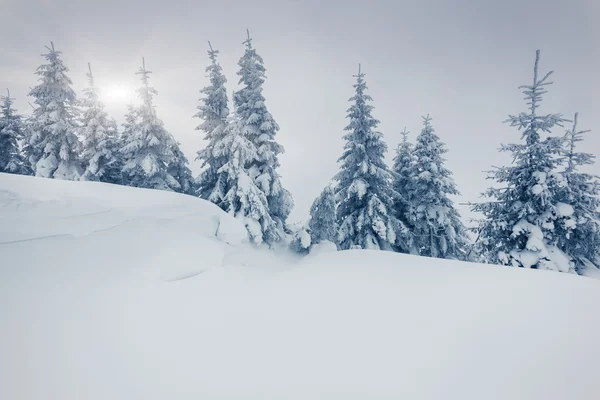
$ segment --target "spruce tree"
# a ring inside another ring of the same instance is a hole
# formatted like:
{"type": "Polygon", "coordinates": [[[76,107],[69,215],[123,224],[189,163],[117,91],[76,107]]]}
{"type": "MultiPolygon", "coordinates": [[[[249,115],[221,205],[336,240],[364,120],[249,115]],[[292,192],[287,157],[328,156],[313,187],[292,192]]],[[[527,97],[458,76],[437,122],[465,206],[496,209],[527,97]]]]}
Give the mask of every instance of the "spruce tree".
{"type": "Polygon", "coordinates": [[[200,104],[197,108],[198,112],[193,116],[204,120],[196,129],[205,132],[204,139],[208,141],[206,148],[198,151],[197,160],[202,160],[202,167],[205,168],[196,180],[198,186],[197,195],[202,198],[221,206],[222,201],[228,190],[225,177],[219,170],[227,161],[227,151],[216,152],[215,147],[223,149],[218,144],[224,137],[226,133],[227,119],[229,115],[228,100],[225,84],[227,80],[222,73],[222,69],[217,60],[218,50],[214,50],[209,42],[209,49],[208,53],[211,63],[205,70],[209,73],[210,85],[201,90],[203,96],[200,100],[200,104]]]}
{"type": "Polygon", "coordinates": [[[179,188],[177,191],[181,193],[193,195],[194,189],[194,182],[190,168],[189,169],[187,159],[181,150],[180,151],[179,143],[174,141],[172,147],[173,158],[168,164],[167,171],[179,184],[179,188]]]}
{"type": "Polygon", "coordinates": [[[21,117],[12,106],[14,99],[10,97],[10,93],[7,89],[7,96],[0,96],[0,100],[2,104],[0,108],[0,172],[16,174],[28,174],[27,162],[22,155],[19,143],[24,138],[24,129],[23,122],[21,117]]]}
{"type": "Polygon", "coordinates": [[[393,188],[397,195],[394,202],[395,216],[408,226],[408,218],[410,191],[411,183],[413,179],[411,175],[414,170],[413,166],[414,162],[413,146],[408,140],[408,132],[405,127],[402,133],[402,142],[396,147],[396,154],[393,160],[393,164],[392,171],[394,175],[393,180],[393,188]]]}
{"type": "Polygon", "coordinates": [[[329,184],[314,201],[310,209],[310,214],[309,229],[311,237],[311,241],[314,245],[323,241],[329,241],[336,243],[338,227],[336,219],[336,208],[334,191],[329,184]]]}
{"type": "Polygon", "coordinates": [[[413,240],[413,248],[419,255],[431,257],[459,259],[464,259],[468,242],[465,229],[461,221],[460,216],[448,195],[460,195],[451,176],[453,174],[445,167],[443,155],[447,152],[444,144],[435,133],[429,116],[423,118],[424,126],[417,138],[413,153],[415,161],[406,168],[405,176],[410,178],[404,191],[406,196],[407,216],[413,240]]]}
{"type": "Polygon", "coordinates": [[[48,63],[38,67],[36,74],[40,76],[38,85],[31,90],[29,95],[35,98],[35,106],[32,119],[32,133],[28,144],[34,147],[29,152],[32,156],[32,162],[36,176],[69,180],[79,180],[82,171],[78,157],[80,149],[80,144],[76,134],[77,128],[75,121],[77,114],[77,102],[76,95],[71,86],[72,82],[66,74],[68,70],[60,58],[61,51],[56,51],[52,42],[47,54],[43,54],[48,63]]]}
{"type": "Polygon", "coordinates": [[[275,137],[279,127],[267,109],[263,92],[263,84],[266,78],[263,60],[253,47],[251,38],[248,32],[248,39],[242,43],[246,46],[245,52],[238,63],[240,69],[237,73],[240,77],[239,83],[243,87],[235,93],[233,98],[237,117],[241,123],[241,128],[245,138],[251,142],[256,150],[256,157],[248,159],[249,163],[246,167],[250,177],[267,198],[269,215],[277,224],[282,236],[286,229],[285,222],[293,206],[293,201],[290,192],[283,188],[277,170],[279,166],[278,155],[284,152],[284,148],[276,142],[275,137]]]}
{"type": "Polygon", "coordinates": [[[223,174],[222,178],[229,189],[222,200],[221,208],[242,222],[246,228],[251,242],[258,245],[265,243],[270,246],[283,239],[283,233],[269,212],[269,205],[267,197],[249,173],[247,166],[253,164],[259,156],[257,148],[249,138],[247,132],[243,129],[245,123],[234,115],[230,120],[225,130],[225,136],[218,144],[218,151],[226,152],[227,162],[218,170],[223,174]]]}
{"type": "Polygon", "coordinates": [[[542,134],[549,133],[556,126],[561,126],[564,121],[561,114],[538,115],[538,110],[543,94],[547,93],[545,87],[552,83],[547,81],[552,71],[540,79],[538,75],[539,49],[536,53],[532,85],[521,86],[529,107],[529,112],[523,112],[516,116],[510,115],[506,122],[522,131],[522,143],[501,146],[501,151],[510,152],[513,160],[512,165],[498,168],[491,172],[489,178],[495,180],[499,187],[490,188],[483,195],[491,201],[473,205],[473,210],[482,213],[484,217],[479,227],[479,240],[489,262],[529,268],[546,269],[568,272],[574,272],[573,265],[565,254],[558,249],[559,236],[567,234],[560,227],[569,226],[571,217],[565,215],[557,208],[564,183],[564,177],[556,171],[561,161],[559,157],[562,147],[562,139],[555,137],[542,138],[542,134]]]}
{"type": "Polygon", "coordinates": [[[182,184],[169,171],[182,171],[187,161],[181,153],[177,153],[179,147],[172,136],[164,127],[163,123],[157,116],[153,104],[153,99],[157,92],[154,88],[149,85],[149,76],[152,72],[146,69],[144,59],[142,59],[142,66],[137,74],[141,76],[142,87],[137,91],[142,102],[140,107],[136,109],[130,108],[127,124],[132,124],[126,129],[130,130],[124,138],[124,145],[121,150],[124,156],[124,170],[128,185],[139,187],[182,192],[182,184]]]}
{"type": "Polygon", "coordinates": [[[582,135],[590,131],[577,130],[578,116],[577,112],[574,116],[572,129],[567,131],[565,139],[564,160],[566,167],[564,174],[565,183],[561,195],[561,202],[557,206],[557,211],[561,217],[572,217],[564,220],[562,225],[557,225],[558,229],[563,231],[559,238],[558,247],[571,258],[575,264],[576,272],[583,273],[586,267],[593,267],[600,268],[600,184],[596,176],[579,171],[581,166],[594,164],[594,156],[588,153],[577,152],[575,148],[577,143],[583,140],[582,135]]]}
{"type": "Polygon", "coordinates": [[[342,250],[354,248],[390,250],[394,248],[404,251],[408,248],[406,237],[407,233],[403,224],[395,216],[393,210],[393,200],[396,195],[391,185],[392,175],[384,160],[387,147],[380,132],[376,131],[379,121],[371,117],[372,106],[367,103],[373,100],[365,92],[367,87],[359,65],[359,72],[356,76],[355,94],[350,100],[352,104],[348,111],[349,125],[344,129],[349,132],[343,137],[346,141],[344,154],[337,160],[341,163],[340,170],[335,178],[338,182],[336,194],[338,200],[337,217],[339,228],[337,243],[342,250]]]}
{"type": "Polygon", "coordinates": [[[104,109],[104,105],[99,99],[99,95],[95,83],[90,64],[88,63],[88,71],[87,75],[89,86],[84,89],[84,97],[81,103],[83,109],[81,123],[81,131],[83,139],[83,147],[82,158],[85,169],[81,179],[84,180],[97,181],[116,184],[122,184],[122,171],[123,167],[122,156],[120,152],[120,144],[116,122],[108,117],[104,109]]]}

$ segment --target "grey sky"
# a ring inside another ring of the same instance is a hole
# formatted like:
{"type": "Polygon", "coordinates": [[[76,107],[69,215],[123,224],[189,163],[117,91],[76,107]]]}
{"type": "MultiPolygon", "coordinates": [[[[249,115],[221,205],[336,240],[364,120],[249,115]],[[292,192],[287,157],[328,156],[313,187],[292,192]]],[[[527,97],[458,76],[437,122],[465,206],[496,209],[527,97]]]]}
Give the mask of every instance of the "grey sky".
{"type": "MultiPolygon", "coordinates": [[[[600,156],[600,116],[598,109],[600,58],[600,4],[597,0],[395,1],[315,1],[311,0],[251,1],[171,1],[0,0],[0,88],[9,87],[21,112],[29,112],[27,89],[36,83],[35,68],[44,61],[40,56],[51,39],[61,52],[78,93],[84,87],[87,62],[91,62],[99,87],[121,86],[138,88],[136,72],[144,55],[159,95],[156,100],[158,114],[190,160],[195,174],[199,169],[194,153],[204,145],[201,133],[194,130],[199,120],[192,119],[199,95],[199,89],[206,85],[207,39],[219,50],[230,93],[237,88],[237,61],[242,54],[246,28],[250,29],[256,49],[264,57],[268,80],[264,88],[268,107],[281,128],[277,138],[285,147],[280,170],[285,186],[293,193],[296,204],[291,220],[306,218],[311,203],[337,170],[336,159],[342,154],[345,115],[358,63],[362,63],[380,127],[389,145],[389,161],[405,125],[411,132],[411,140],[421,127],[421,115],[431,114],[436,131],[448,147],[447,162],[463,195],[459,200],[475,200],[488,185],[483,171],[510,161],[507,155],[496,152],[499,145],[520,139],[515,129],[501,123],[508,114],[523,111],[525,106],[517,86],[531,82],[535,48],[541,48],[541,71],[556,70],[540,112],[561,112],[568,116],[579,110],[581,128],[593,129],[584,143],[586,150],[600,156]]],[[[120,123],[126,110],[124,100],[108,102],[107,109],[120,123]]]]}

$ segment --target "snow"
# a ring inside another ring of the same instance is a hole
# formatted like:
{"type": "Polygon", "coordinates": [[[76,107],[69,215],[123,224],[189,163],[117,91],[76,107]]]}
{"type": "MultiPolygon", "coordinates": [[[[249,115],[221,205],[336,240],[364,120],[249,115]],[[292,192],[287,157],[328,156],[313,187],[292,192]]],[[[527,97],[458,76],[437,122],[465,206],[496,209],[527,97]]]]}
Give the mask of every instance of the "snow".
{"type": "Polygon", "coordinates": [[[543,186],[539,184],[535,184],[531,189],[531,190],[534,195],[538,195],[542,193],[544,190],[543,186]]]}
{"type": "Polygon", "coordinates": [[[574,214],[574,210],[572,206],[568,204],[562,203],[557,203],[556,206],[556,210],[559,217],[569,217],[573,215],[574,214]]]}
{"type": "Polygon", "coordinates": [[[211,204],[191,196],[91,182],[73,182],[0,174],[0,313],[4,327],[0,332],[0,399],[146,399],[263,399],[422,399],[551,400],[600,398],[596,364],[600,356],[597,333],[600,328],[600,283],[596,279],[546,271],[473,264],[369,250],[334,251],[328,243],[314,246],[310,255],[299,260],[271,250],[257,249],[242,242],[246,236],[243,225],[211,204]]]}

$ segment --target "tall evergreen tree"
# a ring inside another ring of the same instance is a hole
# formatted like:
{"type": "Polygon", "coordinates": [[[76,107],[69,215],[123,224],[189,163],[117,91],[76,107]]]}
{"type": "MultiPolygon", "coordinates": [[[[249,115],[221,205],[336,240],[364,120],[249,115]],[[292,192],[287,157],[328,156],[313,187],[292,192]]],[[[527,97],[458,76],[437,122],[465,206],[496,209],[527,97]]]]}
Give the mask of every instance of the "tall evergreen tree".
{"type": "Polygon", "coordinates": [[[316,244],[322,241],[329,241],[336,243],[338,227],[336,219],[336,208],[334,191],[329,184],[314,201],[310,209],[310,214],[309,229],[312,243],[316,244]]]}
{"type": "Polygon", "coordinates": [[[344,129],[349,132],[343,137],[346,141],[344,153],[338,161],[341,162],[340,170],[335,178],[338,182],[336,194],[338,203],[337,216],[339,227],[337,244],[342,250],[354,248],[392,250],[394,247],[406,252],[408,246],[406,239],[407,233],[405,227],[395,216],[393,210],[393,200],[396,195],[391,186],[392,175],[384,160],[387,147],[380,132],[376,131],[379,121],[371,117],[372,106],[367,103],[373,100],[365,91],[367,87],[359,65],[359,72],[356,76],[355,95],[348,100],[353,103],[348,110],[349,125],[344,129]]]}
{"type": "Polygon", "coordinates": [[[396,147],[396,154],[393,160],[392,172],[394,173],[393,182],[393,188],[397,195],[394,202],[395,216],[408,226],[408,217],[410,193],[410,189],[413,178],[412,174],[414,170],[414,161],[413,146],[408,140],[408,132],[405,127],[402,133],[402,142],[396,147]]]}
{"type": "Polygon", "coordinates": [[[574,116],[572,129],[567,131],[565,139],[564,159],[566,166],[564,173],[565,183],[561,196],[562,203],[557,204],[557,212],[563,217],[571,216],[571,218],[564,220],[562,225],[558,225],[558,229],[565,231],[559,236],[558,246],[563,251],[574,261],[577,273],[582,273],[586,267],[592,267],[600,268],[600,184],[596,176],[579,171],[581,166],[594,164],[594,158],[592,154],[576,151],[576,144],[583,140],[582,135],[590,131],[577,130],[578,116],[577,112],[574,116]]]}
{"type": "Polygon", "coordinates": [[[43,54],[48,63],[38,67],[36,74],[40,76],[38,85],[32,89],[29,95],[35,98],[35,107],[32,120],[32,132],[28,145],[35,147],[30,152],[33,157],[32,162],[36,176],[70,180],[79,180],[82,171],[78,157],[80,149],[80,144],[76,134],[77,128],[75,121],[77,114],[77,102],[76,95],[71,86],[72,82],[66,74],[68,70],[60,58],[61,51],[56,51],[52,42],[47,54],[43,54]]]}
{"type": "Polygon", "coordinates": [[[0,96],[0,100],[2,104],[0,108],[0,172],[16,174],[27,174],[27,162],[22,155],[19,143],[24,138],[24,129],[23,122],[21,117],[12,106],[14,99],[10,97],[10,93],[7,89],[7,96],[0,96]]]}
{"type": "Polygon", "coordinates": [[[466,232],[459,215],[449,195],[460,195],[451,176],[453,174],[445,167],[443,155],[447,152],[444,144],[435,133],[429,116],[423,118],[424,126],[417,138],[414,150],[414,162],[407,167],[405,174],[409,179],[404,190],[407,198],[408,218],[412,235],[414,251],[423,256],[458,259],[465,259],[467,241],[466,232]]]}
{"type": "Polygon", "coordinates": [[[157,92],[154,88],[149,85],[149,74],[152,72],[146,69],[144,59],[142,59],[142,66],[137,74],[141,76],[142,87],[137,91],[142,102],[140,107],[134,110],[130,108],[127,124],[132,123],[129,128],[131,132],[124,138],[125,142],[122,151],[125,159],[124,170],[128,184],[137,187],[176,191],[182,192],[182,187],[178,179],[171,174],[168,169],[182,171],[181,164],[188,164],[182,153],[177,157],[178,146],[172,136],[164,127],[163,123],[157,116],[153,104],[153,99],[157,92]],[[175,168],[174,163],[179,165],[175,168]]]}
{"type": "Polygon", "coordinates": [[[265,70],[261,56],[257,54],[252,45],[252,40],[248,32],[248,37],[244,44],[246,46],[245,53],[238,62],[240,69],[237,73],[240,77],[241,89],[234,93],[233,99],[237,116],[242,125],[241,129],[246,137],[256,148],[256,157],[251,158],[246,166],[249,176],[266,196],[268,203],[268,209],[271,219],[275,221],[282,232],[286,230],[285,222],[293,206],[293,201],[290,192],[283,188],[277,170],[279,166],[278,155],[284,152],[284,148],[276,142],[275,137],[279,127],[267,109],[262,87],[265,80],[265,70]]]}
{"type": "Polygon", "coordinates": [[[249,173],[247,166],[252,164],[259,156],[257,148],[248,137],[248,133],[244,129],[244,122],[234,115],[230,120],[225,130],[225,135],[214,150],[227,153],[227,161],[218,171],[223,174],[223,178],[228,190],[223,199],[221,206],[224,210],[242,222],[246,227],[250,240],[257,245],[264,243],[270,246],[279,241],[283,238],[283,233],[278,224],[272,217],[269,211],[269,203],[266,195],[258,186],[256,181],[249,173]]]}
{"type": "Polygon", "coordinates": [[[523,112],[516,116],[510,115],[507,121],[512,126],[522,130],[522,143],[502,146],[501,151],[510,152],[514,161],[511,166],[498,168],[490,173],[490,178],[499,183],[501,187],[490,188],[483,194],[491,201],[474,205],[473,210],[481,213],[485,216],[479,228],[479,239],[489,262],[515,266],[573,272],[574,268],[567,258],[557,247],[558,241],[557,228],[571,225],[567,220],[572,218],[563,214],[557,206],[564,182],[562,175],[557,172],[562,145],[562,139],[555,137],[542,138],[542,133],[550,133],[555,126],[561,126],[564,121],[561,114],[537,115],[538,109],[543,94],[548,93],[544,88],[552,83],[547,81],[552,71],[540,79],[538,75],[539,49],[536,53],[533,81],[531,85],[521,86],[529,107],[529,112],[523,112]]]}
{"type": "Polygon", "coordinates": [[[81,131],[83,139],[83,148],[82,157],[85,169],[81,180],[99,181],[116,184],[122,184],[122,171],[123,167],[122,156],[120,152],[120,144],[116,121],[109,119],[107,114],[104,110],[104,105],[99,99],[99,95],[95,83],[90,64],[88,63],[88,71],[87,75],[89,86],[84,89],[84,97],[81,103],[83,109],[81,124],[81,131]]]}
{"type": "Polygon", "coordinates": [[[197,160],[202,160],[202,167],[206,167],[196,180],[198,185],[197,195],[220,206],[228,190],[225,177],[219,170],[227,161],[227,152],[215,153],[215,147],[222,141],[226,134],[227,119],[229,115],[228,100],[225,84],[227,81],[217,60],[218,50],[214,50],[209,42],[209,49],[208,53],[211,63],[205,70],[209,73],[210,85],[200,90],[203,96],[200,100],[200,104],[197,108],[198,112],[193,116],[204,120],[196,129],[205,132],[204,139],[208,141],[206,148],[198,151],[197,160]]]}

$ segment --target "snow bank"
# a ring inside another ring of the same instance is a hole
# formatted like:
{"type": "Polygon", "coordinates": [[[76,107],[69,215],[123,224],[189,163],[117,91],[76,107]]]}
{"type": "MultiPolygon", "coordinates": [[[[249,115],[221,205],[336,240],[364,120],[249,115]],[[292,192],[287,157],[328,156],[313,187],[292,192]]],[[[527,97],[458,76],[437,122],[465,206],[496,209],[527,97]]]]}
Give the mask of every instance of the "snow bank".
{"type": "Polygon", "coordinates": [[[4,324],[0,334],[0,399],[104,399],[237,399],[358,399],[540,399],[599,399],[600,391],[598,376],[600,313],[600,282],[589,278],[549,272],[444,261],[377,251],[318,252],[297,263],[270,251],[260,251],[240,243],[241,226],[212,205],[188,196],[85,182],[64,182],[0,174],[0,315],[4,324]],[[220,220],[219,235],[213,235],[220,220]]]}

